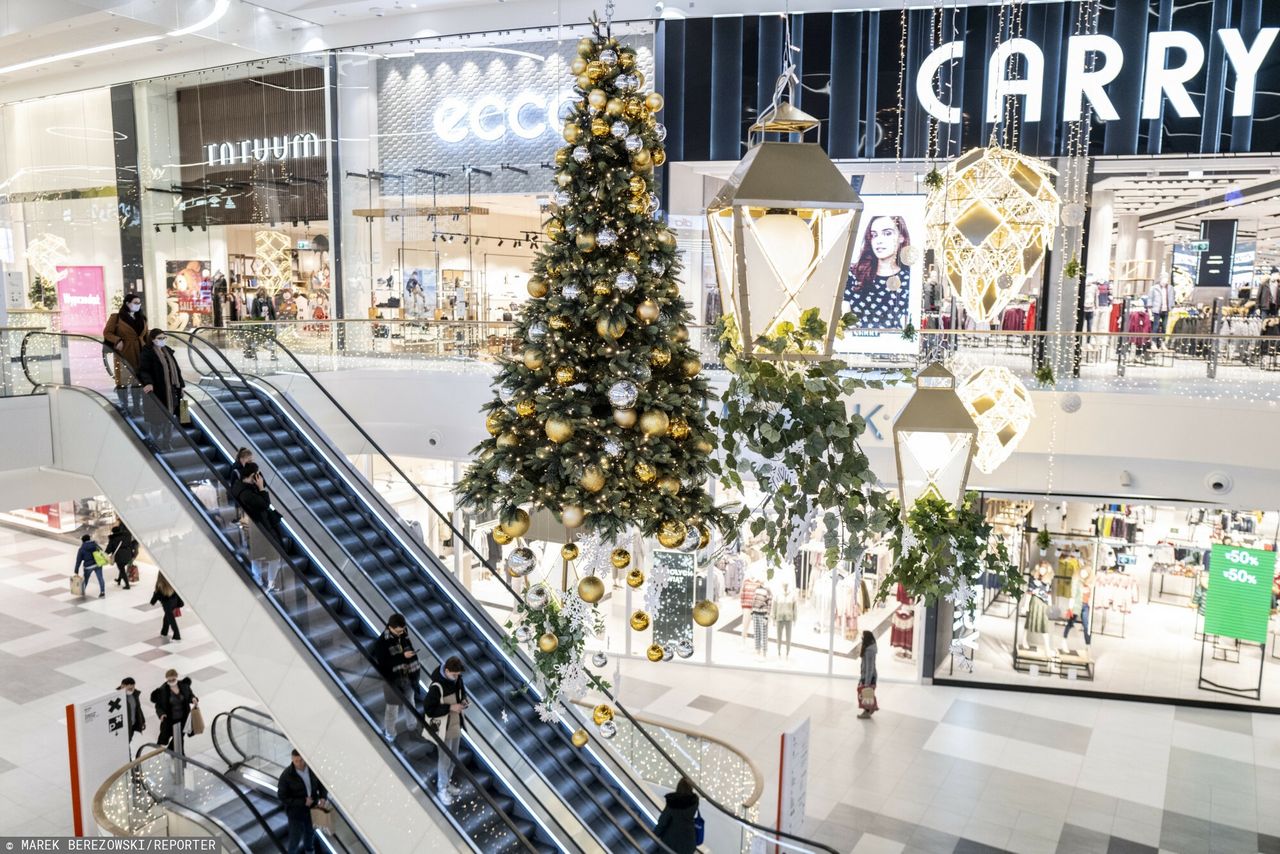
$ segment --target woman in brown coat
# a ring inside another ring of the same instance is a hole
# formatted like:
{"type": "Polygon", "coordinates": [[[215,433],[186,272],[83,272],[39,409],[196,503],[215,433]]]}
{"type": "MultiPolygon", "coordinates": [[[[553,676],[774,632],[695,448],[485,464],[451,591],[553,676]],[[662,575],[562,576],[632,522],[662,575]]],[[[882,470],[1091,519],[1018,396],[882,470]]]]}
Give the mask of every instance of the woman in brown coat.
{"type": "Polygon", "coordinates": [[[103,338],[115,351],[115,377],[116,391],[122,407],[141,415],[141,393],[134,382],[143,349],[147,341],[147,331],[146,318],[142,311],[142,295],[130,293],[125,296],[120,311],[110,315],[103,330],[103,338]],[[123,367],[122,362],[127,363],[129,368],[123,367]]]}

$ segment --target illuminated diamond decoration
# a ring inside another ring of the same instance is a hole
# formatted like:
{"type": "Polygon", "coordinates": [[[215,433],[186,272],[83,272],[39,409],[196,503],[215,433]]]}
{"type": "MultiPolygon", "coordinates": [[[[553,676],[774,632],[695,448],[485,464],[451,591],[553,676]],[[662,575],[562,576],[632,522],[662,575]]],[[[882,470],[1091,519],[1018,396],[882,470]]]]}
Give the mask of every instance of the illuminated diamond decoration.
{"type": "Polygon", "coordinates": [[[43,233],[28,244],[26,252],[27,262],[35,274],[53,283],[62,281],[70,273],[68,269],[57,269],[68,264],[70,253],[68,245],[62,236],[49,233],[43,233]]]}
{"type": "Polygon", "coordinates": [[[997,366],[986,366],[975,371],[957,388],[957,392],[978,428],[977,441],[973,463],[983,473],[990,474],[1011,456],[1030,426],[1035,414],[1034,405],[1025,386],[1009,369],[997,366]]]}

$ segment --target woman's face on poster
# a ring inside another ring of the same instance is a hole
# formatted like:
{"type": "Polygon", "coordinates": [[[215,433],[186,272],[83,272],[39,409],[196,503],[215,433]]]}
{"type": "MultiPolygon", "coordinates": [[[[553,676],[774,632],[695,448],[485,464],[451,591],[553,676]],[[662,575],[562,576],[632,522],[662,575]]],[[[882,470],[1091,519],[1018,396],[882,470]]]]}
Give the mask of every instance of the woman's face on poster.
{"type": "Polygon", "coordinates": [[[894,219],[890,217],[875,217],[869,225],[869,232],[872,251],[876,258],[880,260],[896,260],[896,256],[901,244],[901,235],[894,219]]]}

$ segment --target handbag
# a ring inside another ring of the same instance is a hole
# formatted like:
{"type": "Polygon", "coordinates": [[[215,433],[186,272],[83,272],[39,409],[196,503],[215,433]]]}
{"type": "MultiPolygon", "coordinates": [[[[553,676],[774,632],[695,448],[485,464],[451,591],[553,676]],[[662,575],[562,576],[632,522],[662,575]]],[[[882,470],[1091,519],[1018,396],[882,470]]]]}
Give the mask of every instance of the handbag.
{"type": "Polygon", "coordinates": [[[130,564],[128,568],[128,576],[130,583],[138,583],[140,575],[138,566],[135,564],[130,564]]]}
{"type": "Polygon", "coordinates": [[[875,686],[871,685],[859,685],[858,690],[858,704],[860,708],[875,711],[878,707],[876,701],[875,686]]]}
{"type": "Polygon", "coordinates": [[[195,706],[191,710],[189,718],[189,735],[197,735],[202,734],[205,730],[205,724],[202,713],[199,707],[195,706]]]}
{"type": "Polygon", "coordinates": [[[188,401],[185,397],[179,400],[179,423],[184,426],[189,426],[191,423],[191,419],[189,409],[188,401]]]}
{"type": "Polygon", "coordinates": [[[312,807],[311,812],[312,823],[314,828],[330,832],[332,832],[333,827],[332,812],[332,808],[312,807]]]}
{"type": "Polygon", "coordinates": [[[95,564],[99,567],[104,567],[108,565],[110,561],[109,557],[100,549],[93,552],[93,557],[95,564]]]}
{"type": "Polygon", "coordinates": [[[173,609],[173,616],[176,618],[182,616],[182,611],[181,607],[177,607],[173,609]]]}
{"type": "Polygon", "coordinates": [[[703,845],[705,838],[705,822],[699,811],[695,815],[694,821],[695,841],[695,845],[703,845]]]}
{"type": "Polygon", "coordinates": [[[70,591],[73,596],[84,596],[84,578],[77,573],[70,576],[70,591]]]}

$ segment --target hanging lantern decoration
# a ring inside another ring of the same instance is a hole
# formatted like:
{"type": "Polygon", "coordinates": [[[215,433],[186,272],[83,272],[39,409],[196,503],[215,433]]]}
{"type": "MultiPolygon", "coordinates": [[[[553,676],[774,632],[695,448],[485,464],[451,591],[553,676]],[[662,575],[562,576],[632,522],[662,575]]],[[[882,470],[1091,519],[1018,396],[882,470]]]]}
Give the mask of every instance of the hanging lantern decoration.
{"type": "Polygon", "coordinates": [[[1009,369],[997,366],[987,366],[978,369],[959,386],[957,393],[978,428],[973,464],[983,473],[990,474],[1009,458],[1027,431],[1035,414],[1034,405],[1026,388],[1009,369]]]}
{"type": "Polygon", "coordinates": [[[940,498],[958,507],[963,498],[973,455],[978,428],[956,391],[954,374],[935,362],[917,375],[917,388],[893,426],[899,490],[904,518],[919,499],[930,496],[940,498]]]}
{"type": "Polygon", "coordinates": [[[735,318],[744,354],[768,358],[774,354],[755,345],[759,337],[775,335],[783,323],[798,324],[802,312],[815,307],[829,330],[821,351],[803,354],[814,359],[831,356],[846,276],[863,202],[818,143],[759,141],[752,145],[752,136],[773,133],[802,136],[820,123],[785,100],[779,100],[749,129],[747,153],[706,210],[717,277],[725,311],[735,318]]]}
{"type": "Polygon", "coordinates": [[[926,203],[926,226],[944,277],[970,317],[979,322],[994,321],[1044,261],[1060,218],[1061,202],[1053,183],[1054,170],[1045,163],[1000,146],[993,141],[989,146],[969,151],[942,170],[942,182],[929,193],[926,203]]]}

